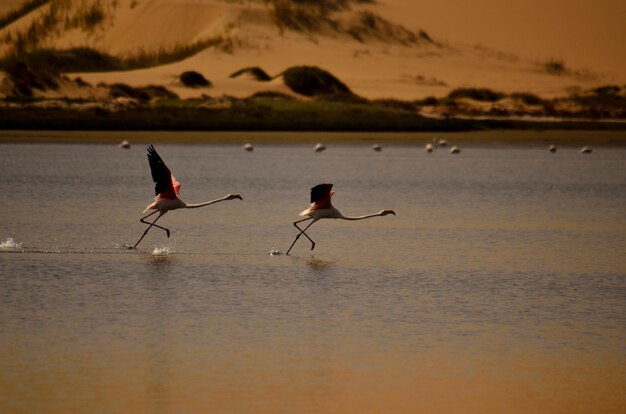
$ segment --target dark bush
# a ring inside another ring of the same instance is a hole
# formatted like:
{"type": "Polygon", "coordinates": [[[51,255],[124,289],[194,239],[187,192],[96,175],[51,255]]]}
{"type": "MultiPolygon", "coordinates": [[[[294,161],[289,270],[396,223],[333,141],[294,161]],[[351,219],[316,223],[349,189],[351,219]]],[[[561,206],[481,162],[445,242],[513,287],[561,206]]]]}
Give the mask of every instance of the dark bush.
{"type": "Polygon", "coordinates": [[[145,93],[152,99],[157,99],[176,100],[180,97],[175,93],[162,86],[158,85],[149,85],[149,86],[138,88],[137,89],[145,93]]]}
{"type": "Polygon", "coordinates": [[[253,77],[258,81],[269,81],[272,79],[262,68],[258,67],[248,67],[235,72],[236,73],[230,74],[230,78],[235,78],[240,76],[244,74],[249,74],[253,77]]]}
{"type": "Polygon", "coordinates": [[[195,71],[186,71],[180,75],[180,80],[185,86],[194,88],[199,87],[211,87],[211,82],[206,79],[203,75],[195,71]]]}
{"type": "Polygon", "coordinates": [[[449,93],[448,98],[453,99],[465,98],[472,99],[477,101],[490,102],[494,102],[499,100],[505,97],[506,95],[502,93],[496,92],[489,89],[483,88],[457,88],[449,93]]]}
{"type": "Polygon", "coordinates": [[[281,100],[287,100],[292,101],[296,99],[292,96],[281,92],[271,91],[259,91],[261,92],[254,93],[250,98],[252,99],[257,98],[261,98],[281,100]]]}
{"type": "Polygon", "coordinates": [[[343,94],[354,95],[344,83],[328,72],[317,67],[307,66],[296,66],[288,69],[282,73],[286,85],[295,92],[307,96],[313,96],[339,94],[343,94]]]}
{"type": "MultiPolygon", "coordinates": [[[[88,72],[118,70],[122,68],[120,60],[112,56],[90,48],[82,48],[62,49],[36,49],[28,53],[21,54],[18,58],[31,67],[45,68],[47,70],[61,73],[76,72],[88,72]]],[[[3,61],[0,66],[5,66],[7,61],[3,61]]]]}
{"type": "Polygon", "coordinates": [[[109,93],[112,98],[124,97],[136,99],[142,101],[146,101],[150,100],[150,96],[144,91],[139,88],[135,88],[123,83],[117,83],[109,86],[109,93]]]}
{"type": "Polygon", "coordinates": [[[510,94],[511,98],[517,99],[523,102],[524,104],[529,105],[540,105],[544,102],[543,101],[539,96],[529,93],[512,93],[514,94],[510,94]]]}
{"type": "Polygon", "coordinates": [[[416,110],[416,104],[412,102],[404,101],[396,99],[379,99],[372,101],[372,103],[382,107],[400,111],[412,112],[416,110]]]}
{"type": "Polygon", "coordinates": [[[59,83],[59,76],[57,72],[50,71],[43,67],[32,67],[24,62],[17,60],[13,60],[6,64],[5,70],[12,85],[12,89],[11,94],[15,96],[22,96],[29,97],[33,95],[33,89],[44,91],[48,89],[58,89],[59,83]]]}
{"type": "Polygon", "coordinates": [[[602,96],[617,95],[621,92],[621,88],[619,86],[615,85],[606,85],[608,86],[604,86],[592,89],[591,92],[595,94],[595,95],[602,96]]]}
{"type": "Polygon", "coordinates": [[[432,96],[430,96],[420,100],[416,101],[416,104],[422,106],[435,106],[439,104],[439,102],[437,98],[432,96]]]}

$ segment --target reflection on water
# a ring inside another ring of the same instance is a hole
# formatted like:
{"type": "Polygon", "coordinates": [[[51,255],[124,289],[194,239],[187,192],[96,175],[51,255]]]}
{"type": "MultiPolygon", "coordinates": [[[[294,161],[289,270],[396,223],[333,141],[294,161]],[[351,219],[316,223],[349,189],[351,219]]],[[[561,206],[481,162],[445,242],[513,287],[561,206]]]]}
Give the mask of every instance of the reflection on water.
{"type": "Polygon", "coordinates": [[[332,262],[319,259],[311,258],[306,261],[306,263],[311,269],[315,271],[322,272],[332,265],[332,262]]]}
{"type": "Polygon", "coordinates": [[[0,346],[0,412],[302,413],[427,413],[624,412],[626,279],[623,247],[626,243],[626,150],[600,147],[585,156],[565,147],[554,155],[542,148],[466,148],[456,157],[443,152],[425,153],[421,147],[389,147],[377,154],[367,146],[329,146],[323,154],[314,154],[308,146],[255,146],[253,157],[236,146],[161,145],[158,149],[182,185],[180,198],[191,203],[232,193],[242,193],[245,202],[176,212],[163,216],[172,237],[152,231],[138,250],[125,250],[145,229],[138,220],[154,189],[143,148],[120,151],[113,145],[0,145],[0,192],[11,195],[0,200],[0,346]],[[317,243],[314,253],[305,242],[282,255],[298,232],[291,224],[309,204],[309,188],[321,182],[335,183],[334,204],[346,215],[362,215],[393,207],[399,216],[352,222],[324,219],[306,231],[317,243]]]}

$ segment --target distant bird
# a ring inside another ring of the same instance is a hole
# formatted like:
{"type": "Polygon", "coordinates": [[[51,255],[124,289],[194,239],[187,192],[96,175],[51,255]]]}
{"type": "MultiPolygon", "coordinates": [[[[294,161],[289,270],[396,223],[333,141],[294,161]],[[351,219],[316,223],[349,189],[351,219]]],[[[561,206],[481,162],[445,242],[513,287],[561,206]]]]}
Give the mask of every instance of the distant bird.
{"type": "Polygon", "coordinates": [[[118,144],[119,149],[120,148],[127,149],[130,149],[130,145],[129,141],[125,140],[118,144]]]}
{"type": "Polygon", "coordinates": [[[382,147],[378,144],[374,144],[371,149],[375,151],[378,152],[382,151],[382,147]]]}
{"type": "Polygon", "coordinates": [[[580,153],[584,153],[583,154],[587,153],[591,153],[592,151],[592,147],[588,146],[584,146],[586,147],[581,148],[580,153]]]}
{"type": "Polygon", "coordinates": [[[442,139],[439,139],[438,142],[438,146],[442,147],[446,147],[447,145],[447,144],[446,140],[442,139]]]}
{"type": "Polygon", "coordinates": [[[355,220],[360,220],[380,216],[385,216],[389,214],[395,215],[394,210],[383,210],[378,213],[355,217],[348,217],[341,214],[336,208],[331,205],[331,198],[335,191],[331,191],[333,184],[324,183],[311,188],[311,206],[306,210],[298,214],[307,218],[293,222],[293,224],[299,231],[299,233],[286,253],[288,254],[302,234],[312,243],[311,251],[315,248],[315,243],[305,232],[312,224],[321,219],[332,219],[355,220]],[[304,229],[300,228],[297,224],[309,220],[313,220],[304,229]]]}
{"type": "Polygon", "coordinates": [[[434,151],[434,147],[433,144],[429,143],[428,142],[425,146],[425,151],[428,153],[432,153],[434,151]]]}
{"type": "Polygon", "coordinates": [[[452,154],[458,154],[462,151],[461,150],[460,148],[456,146],[453,146],[451,147],[449,152],[452,154]]]}
{"type": "Polygon", "coordinates": [[[325,150],[326,148],[325,144],[319,143],[314,147],[315,152],[321,152],[325,150]]]}
{"type": "Polygon", "coordinates": [[[548,149],[551,153],[555,153],[557,150],[556,146],[554,145],[550,145],[548,149]]]}
{"type": "Polygon", "coordinates": [[[169,229],[155,224],[158,219],[170,210],[174,210],[182,208],[197,208],[223,201],[235,199],[243,200],[239,194],[230,194],[222,198],[198,204],[187,204],[178,198],[179,190],[181,186],[152,145],[147,148],[149,163],[153,180],[155,183],[155,202],[147,206],[143,213],[154,210],[139,221],[149,225],[139,240],[134,244],[133,249],[138,245],[152,227],[156,227],[164,230],[169,238],[170,234],[169,229]],[[152,223],[144,220],[158,212],[159,214],[152,223]]]}
{"type": "Polygon", "coordinates": [[[245,151],[250,152],[252,152],[254,149],[253,145],[249,143],[247,143],[242,147],[245,151]]]}

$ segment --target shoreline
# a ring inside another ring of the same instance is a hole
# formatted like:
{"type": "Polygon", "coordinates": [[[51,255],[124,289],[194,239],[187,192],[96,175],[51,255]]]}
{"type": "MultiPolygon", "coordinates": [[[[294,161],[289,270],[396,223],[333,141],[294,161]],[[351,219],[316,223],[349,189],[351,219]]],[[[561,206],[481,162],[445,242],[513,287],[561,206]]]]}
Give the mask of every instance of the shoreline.
{"type": "Polygon", "coordinates": [[[281,131],[155,131],[51,130],[0,130],[0,144],[19,143],[69,143],[116,144],[126,139],[132,144],[164,143],[179,144],[200,144],[241,145],[248,143],[255,145],[289,145],[308,144],[313,145],[319,142],[338,145],[371,145],[375,144],[398,146],[424,145],[434,140],[443,139],[450,144],[469,146],[490,146],[507,145],[530,146],[544,146],[552,144],[566,146],[598,145],[603,146],[626,147],[626,130],[498,130],[451,132],[447,131],[421,132],[365,132],[281,131]]]}

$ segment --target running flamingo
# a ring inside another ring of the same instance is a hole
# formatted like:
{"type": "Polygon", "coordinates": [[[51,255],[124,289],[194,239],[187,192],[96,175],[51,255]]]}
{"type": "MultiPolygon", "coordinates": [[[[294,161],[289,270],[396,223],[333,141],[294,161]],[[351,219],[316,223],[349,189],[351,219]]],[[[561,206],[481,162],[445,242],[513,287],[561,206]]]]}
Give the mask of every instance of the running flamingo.
{"type": "Polygon", "coordinates": [[[149,163],[153,180],[155,183],[155,201],[151,204],[147,206],[143,213],[153,210],[152,212],[140,219],[140,223],[150,224],[141,237],[132,248],[136,248],[141,241],[152,227],[156,227],[165,231],[169,239],[171,230],[155,224],[158,219],[170,210],[174,210],[182,208],[197,208],[223,201],[235,199],[243,200],[239,194],[230,194],[222,198],[198,204],[187,204],[178,198],[179,190],[181,186],[152,145],[147,148],[149,163]],[[159,214],[152,223],[144,220],[158,212],[159,214]]]}
{"type": "Polygon", "coordinates": [[[360,220],[380,216],[385,216],[389,214],[395,215],[394,210],[383,210],[378,213],[355,217],[348,217],[339,212],[336,208],[331,205],[331,198],[335,191],[331,191],[333,184],[324,183],[311,188],[311,206],[299,215],[307,217],[292,224],[300,231],[286,253],[288,254],[302,234],[312,243],[311,251],[315,248],[315,243],[305,232],[312,224],[321,219],[332,219],[355,220],[360,220]],[[313,220],[304,229],[300,228],[297,224],[309,220],[313,220]]]}

